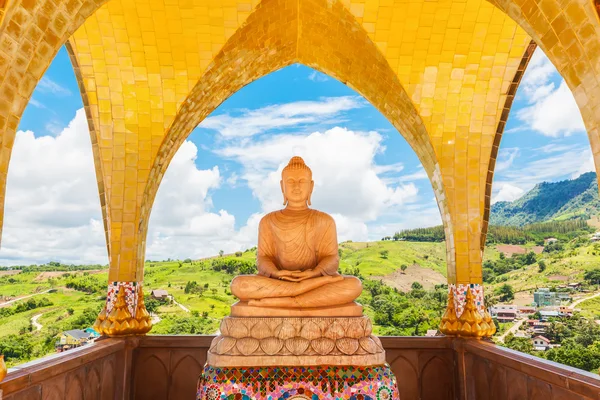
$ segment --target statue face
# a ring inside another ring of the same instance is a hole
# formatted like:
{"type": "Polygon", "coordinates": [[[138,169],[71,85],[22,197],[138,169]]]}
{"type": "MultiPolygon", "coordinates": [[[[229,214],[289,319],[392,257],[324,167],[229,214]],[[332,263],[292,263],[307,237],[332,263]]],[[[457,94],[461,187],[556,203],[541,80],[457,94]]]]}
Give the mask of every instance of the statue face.
{"type": "Polygon", "coordinates": [[[310,199],[314,184],[311,178],[311,175],[309,171],[302,169],[296,170],[289,170],[284,173],[282,177],[281,186],[282,191],[289,204],[293,206],[305,206],[310,199]]]}

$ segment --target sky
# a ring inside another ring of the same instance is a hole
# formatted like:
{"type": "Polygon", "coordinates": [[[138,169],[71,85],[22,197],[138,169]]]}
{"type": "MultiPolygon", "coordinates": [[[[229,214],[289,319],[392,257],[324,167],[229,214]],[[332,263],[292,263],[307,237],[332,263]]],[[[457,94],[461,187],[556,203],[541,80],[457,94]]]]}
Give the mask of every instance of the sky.
{"type": "MultiPolygon", "coordinates": [[[[395,128],[361,96],[338,81],[302,65],[293,65],[268,75],[245,87],[227,100],[196,128],[176,154],[160,186],[150,219],[146,255],[151,260],[197,258],[248,249],[256,244],[258,221],[266,213],[283,207],[279,183],[281,170],[291,156],[300,155],[312,169],[315,182],[312,207],[330,213],[336,221],[339,241],[377,240],[402,229],[440,225],[441,219],[430,183],[416,155],[395,128]]],[[[0,265],[25,265],[54,261],[77,264],[106,264],[108,260],[88,127],[76,80],[64,47],[59,53],[38,85],[20,123],[9,169],[6,197],[5,220],[0,251],[0,265]]],[[[570,179],[593,169],[590,145],[577,107],[571,93],[553,66],[540,50],[536,50],[520,86],[501,144],[493,187],[493,202],[515,200],[539,182],[570,179]]]]}

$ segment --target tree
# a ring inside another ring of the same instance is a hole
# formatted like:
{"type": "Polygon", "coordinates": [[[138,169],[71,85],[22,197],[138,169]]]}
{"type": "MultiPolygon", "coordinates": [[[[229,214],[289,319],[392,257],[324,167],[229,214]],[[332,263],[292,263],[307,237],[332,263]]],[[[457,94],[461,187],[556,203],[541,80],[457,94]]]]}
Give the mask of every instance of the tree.
{"type": "Polygon", "coordinates": [[[532,354],[534,350],[533,345],[531,339],[522,337],[516,337],[510,332],[506,337],[504,342],[505,346],[511,349],[525,353],[532,354]]]}
{"type": "Polygon", "coordinates": [[[235,252],[235,256],[238,257],[240,257],[244,254],[240,251],[236,251],[238,252],[235,252]]]}
{"type": "Polygon", "coordinates": [[[381,258],[386,259],[388,258],[389,251],[387,250],[384,250],[380,251],[380,254],[381,258]]]}
{"type": "Polygon", "coordinates": [[[402,273],[406,273],[405,272],[408,267],[406,264],[402,264],[404,265],[401,265],[401,269],[402,273]]]}
{"type": "Polygon", "coordinates": [[[562,343],[561,347],[551,349],[546,352],[545,356],[549,360],[567,365],[588,371],[592,371],[600,367],[600,350],[599,346],[595,346],[585,347],[575,343],[571,340],[567,340],[562,343]]]}
{"type": "Polygon", "coordinates": [[[538,263],[539,273],[540,271],[540,273],[545,271],[547,266],[546,265],[544,261],[542,260],[541,259],[538,263]]]}
{"type": "Polygon", "coordinates": [[[224,253],[224,251],[223,250],[219,250],[219,257],[223,257],[224,253]]]}
{"type": "Polygon", "coordinates": [[[532,251],[530,251],[530,252],[526,254],[523,261],[524,263],[524,265],[530,265],[535,263],[536,261],[536,256],[534,252],[532,251]]]}
{"type": "Polygon", "coordinates": [[[600,284],[600,268],[597,268],[592,270],[586,271],[583,278],[591,284],[600,284]]]}
{"type": "Polygon", "coordinates": [[[508,302],[513,300],[514,298],[514,289],[509,284],[505,284],[495,290],[495,294],[499,296],[499,301],[502,302],[508,302]]]}
{"type": "Polygon", "coordinates": [[[144,301],[146,308],[149,313],[155,313],[157,312],[160,305],[159,301],[149,296],[145,296],[145,300],[144,301]]]}
{"type": "Polygon", "coordinates": [[[411,286],[412,289],[415,290],[419,290],[423,289],[422,283],[421,285],[419,282],[413,282],[411,286]]]}
{"type": "Polygon", "coordinates": [[[423,309],[419,307],[414,307],[416,308],[412,308],[407,312],[403,313],[399,318],[399,325],[403,327],[410,327],[414,328],[413,335],[415,336],[419,336],[419,329],[421,325],[429,321],[429,316],[427,312],[423,309]]]}

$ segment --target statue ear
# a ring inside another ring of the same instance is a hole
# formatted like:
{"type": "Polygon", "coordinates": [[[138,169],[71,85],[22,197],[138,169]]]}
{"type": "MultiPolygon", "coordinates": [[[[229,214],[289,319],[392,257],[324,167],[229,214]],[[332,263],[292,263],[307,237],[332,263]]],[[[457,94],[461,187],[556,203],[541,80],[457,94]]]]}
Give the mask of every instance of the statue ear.
{"type": "Polygon", "coordinates": [[[283,195],[283,205],[286,206],[288,201],[285,195],[284,184],[283,180],[281,180],[280,183],[281,190],[283,195]]]}
{"type": "Polygon", "coordinates": [[[312,194],[314,187],[314,181],[311,181],[311,185],[309,195],[307,201],[307,205],[310,206],[311,204],[311,200],[312,194]]]}

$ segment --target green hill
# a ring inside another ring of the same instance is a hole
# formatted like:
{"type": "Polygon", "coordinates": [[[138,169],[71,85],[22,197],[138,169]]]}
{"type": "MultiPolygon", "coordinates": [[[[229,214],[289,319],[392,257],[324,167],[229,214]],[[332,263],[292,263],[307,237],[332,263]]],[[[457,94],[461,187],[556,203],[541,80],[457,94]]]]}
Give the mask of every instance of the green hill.
{"type": "MultiPolygon", "coordinates": [[[[357,276],[363,280],[363,293],[358,300],[373,320],[375,332],[382,335],[423,335],[427,330],[436,328],[445,309],[447,298],[445,244],[439,241],[412,242],[407,240],[384,240],[375,242],[345,242],[340,244],[340,272],[357,276]]],[[[0,303],[27,295],[34,296],[0,306],[0,353],[7,355],[9,364],[13,365],[52,353],[56,336],[64,330],[85,328],[92,325],[104,302],[108,272],[107,267],[55,265],[21,267],[14,269],[0,268],[0,303]]],[[[256,249],[249,249],[245,253],[200,260],[150,261],[146,262],[144,287],[147,308],[154,316],[153,334],[213,334],[218,328],[220,319],[229,314],[229,307],[236,301],[229,290],[230,282],[236,274],[255,273],[256,249]],[[154,300],[149,295],[152,289],[165,289],[176,302],[154,300]]],[[[561,239],[561,245],[536,256],[501,257],[499,251],[504,245],[488,245],[485,251],[484,275],[487,293],[492,294],[503,284],[513,286],[518,304],[530,303],[533,290],[538,287],[551,287],[568,282],[581,282],[585,272],[598,268],[597,256],[600,252],[600,245],[589,242],[587,231],[576,237],[561,239]],[[545,271],[540,271],[539,263],[543,260],[546,266],[545,271]]],[[[514,245],[510,248],[522,247],[526,251],[532,250],[535,243],[530,241],[523,245],[514,245]]]]}
{"type": "Polygon", "coordinates": [[[598,195],[598,186],[595,172],[588,172],[575,179],[551,183],[545,182],[539,184],[520,198],[511,202],[502,201],[491,205],[490,224],[495,225],[521,226],[537,222],[578,218],[588,219],[600,213],[600,201],[598,195]]]}

